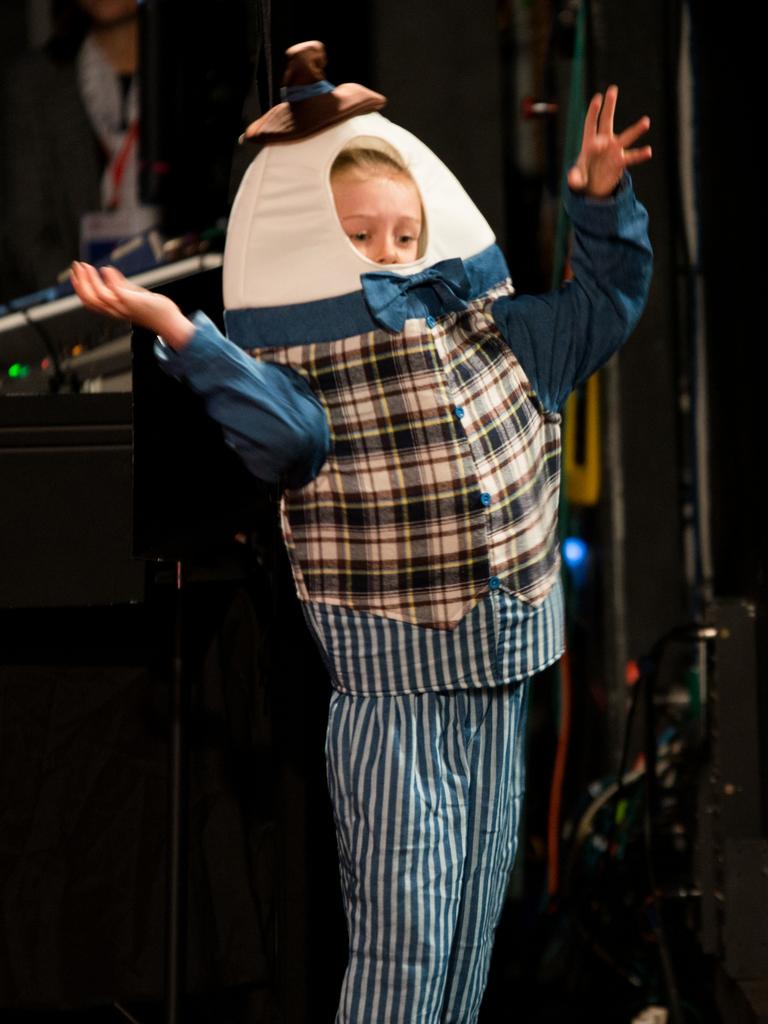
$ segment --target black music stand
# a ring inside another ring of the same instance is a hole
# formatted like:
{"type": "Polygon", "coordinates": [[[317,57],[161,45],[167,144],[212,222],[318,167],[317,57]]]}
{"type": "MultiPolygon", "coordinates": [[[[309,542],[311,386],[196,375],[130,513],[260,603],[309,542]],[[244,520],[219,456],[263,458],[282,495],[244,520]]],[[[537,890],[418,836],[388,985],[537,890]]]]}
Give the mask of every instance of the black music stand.
{"type": "MultiPolygon", "coordinates": [[[[133,523],[134,557],[174,563],[176,604],[169,758],[169,837],[166,990],[168,1024],[177,1024],[185,977],[188,775],[185,736],[187,698],[183,652],[182,589],[187,573],[197,572],[197,578],[222,578],[232,560],[233,539],[238,533],[259,534],[266,546],[274,542],[276,490],[263,484],[249,474],[223,439],[220,428],[206,416],[202,400],[159,368],[153,353],[154,338],[145,330],[135,329],[133,339],[133,523]]],[[[172,297],[184,311],[220,304],[220,269],[200,273],[159,289],[172,297]]]]}

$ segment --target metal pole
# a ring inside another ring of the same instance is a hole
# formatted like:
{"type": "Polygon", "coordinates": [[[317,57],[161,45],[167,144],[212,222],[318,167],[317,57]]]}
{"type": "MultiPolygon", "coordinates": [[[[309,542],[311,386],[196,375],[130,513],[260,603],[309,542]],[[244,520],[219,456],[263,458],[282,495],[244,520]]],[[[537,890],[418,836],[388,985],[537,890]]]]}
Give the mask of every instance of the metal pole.
{"type": "Polygon", "coordinates": [[[169,841],[167,907],[166,1024],[178,1024],[181,1001],[184,991],[186,960],[187,862],[187,817],[188,769],[184,726],[186,715],[186,697],[184,689],[183,654],[183,586],[182,565],[179,560],[176,564],[175,592],[175,625],[169,751],[169,841]]]}

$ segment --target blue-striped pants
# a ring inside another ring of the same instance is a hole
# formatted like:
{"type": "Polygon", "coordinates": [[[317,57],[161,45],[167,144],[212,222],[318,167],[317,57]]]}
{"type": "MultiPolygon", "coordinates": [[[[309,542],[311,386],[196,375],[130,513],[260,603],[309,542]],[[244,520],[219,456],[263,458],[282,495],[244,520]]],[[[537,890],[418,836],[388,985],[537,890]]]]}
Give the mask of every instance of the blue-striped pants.
{"type": "Polygon", "coordinates": [[[515,853],[524,785],[524,741],[529,682],[471,691],[389,696],[359,697],[335,693],[331,700],[326,751],[330,791],[334,809],[350,950],[336,1022],[342,1024],[468,1024],[477,1020],[488,971],[494,933],[500,914],[515,853]]]}

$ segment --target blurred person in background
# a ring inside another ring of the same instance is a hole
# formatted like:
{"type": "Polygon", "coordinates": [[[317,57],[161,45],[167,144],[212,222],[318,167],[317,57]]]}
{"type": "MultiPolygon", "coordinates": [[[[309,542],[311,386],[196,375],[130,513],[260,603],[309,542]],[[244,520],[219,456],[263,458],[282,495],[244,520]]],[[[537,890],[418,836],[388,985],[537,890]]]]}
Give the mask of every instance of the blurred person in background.
{"type": "Polygon", "coordinates": [[[4,71],[0,99],[0,222],[2,229],[0,260],[0,299],[28,293],[52,284],[75,257],[97,260],[110,252],[115,244],[153,225],[156,212],[140,204],[138,194],[138,0],[53,0],[53,32],[44,49],[26,54],[4,71]]]}

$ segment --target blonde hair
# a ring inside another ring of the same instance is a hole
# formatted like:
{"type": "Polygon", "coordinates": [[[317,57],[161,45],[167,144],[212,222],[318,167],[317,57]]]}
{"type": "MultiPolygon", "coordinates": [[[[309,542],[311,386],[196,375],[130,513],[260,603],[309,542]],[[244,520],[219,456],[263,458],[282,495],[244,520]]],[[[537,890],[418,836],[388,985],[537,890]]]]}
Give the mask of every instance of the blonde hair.
{"type": "Polygon", "coordinates": [[[413,181],[412,176],[404,163],[384,151],[370,147],[357,146],[344,149],[338,154],[331,168],[330,174],[331,180],[348,172],[357,172],[364,177],[372,177],[381,175],[394,176],[401,176],[413,181]]]}

